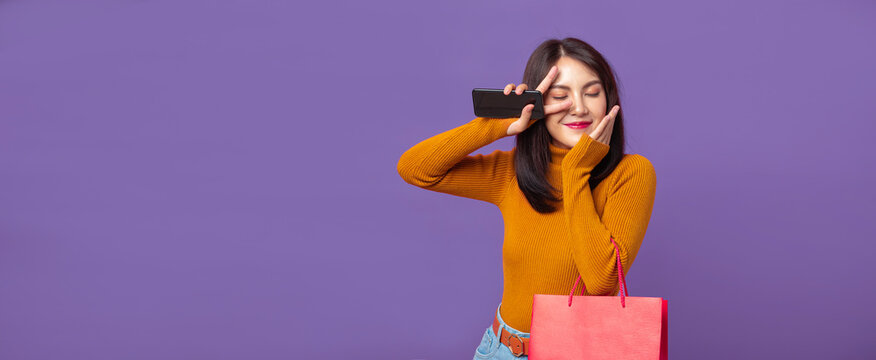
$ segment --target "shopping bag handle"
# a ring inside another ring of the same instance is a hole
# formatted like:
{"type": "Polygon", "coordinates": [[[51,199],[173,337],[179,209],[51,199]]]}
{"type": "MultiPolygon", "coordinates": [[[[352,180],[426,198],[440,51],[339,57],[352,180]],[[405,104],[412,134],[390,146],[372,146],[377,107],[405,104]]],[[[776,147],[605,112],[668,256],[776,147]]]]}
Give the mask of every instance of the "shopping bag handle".
{"type": "MultiPolygon", "coordinates": [[[[623,272],[622,264],[619,252],[619,248],[612,236],[610,240],[614,246],[616,251],[617,266],[619,277],[618,275],[619,289],[620,289],[619,294],[621,301],[622,307],[626,308],[625,307],[625,296],[629,296],[627,289],[623,272]]],[[[570,295],[568,305],[571,306],[574,293],[578,282],[581,281],[582,287],[581,295],[584,296],[584,291],[586,290],[586,286],[581,278],[580,273],[573,285],[570,295]]]]}

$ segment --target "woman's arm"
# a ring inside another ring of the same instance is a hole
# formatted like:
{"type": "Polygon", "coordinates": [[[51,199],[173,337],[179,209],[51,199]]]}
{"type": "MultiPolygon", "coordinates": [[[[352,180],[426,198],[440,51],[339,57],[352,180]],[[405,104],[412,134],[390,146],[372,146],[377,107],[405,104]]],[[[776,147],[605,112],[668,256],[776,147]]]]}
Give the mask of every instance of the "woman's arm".
{"type": "Polygon", "coordinates": [[[505,196],[505,192],[513,175],[513,159],[508,152],[495,151],[487,155],[478,154],[473,156],[467,156],[472,152],[507,135],[507,128],[518,118],[508,118],[500,119],[477,117],[469,122],[453,129],[441,133],[424,140],[403,153],[397,165],[398,173],[408,183],[425,189],[488,202],[498,205],[505,196]]]}
{"type": "Polygon", "coordinates": [[[615,295],[618,291],[616,256],[610,237],[618,244],[623,270],[626,275],[635,258],[643,240],[651,215],[656,192],[655,170],[648,159],[639,155],[628,156],[614,171],[618,173],[605,181],[612,179],[613,183],[608,184],[610,189],[601,220],[596,210],[589,185],[590,173],[608,152],[609,146],[594,140],[588,134],[583,134],[580,140],[563,159],[563,203],[567,225],[571,236],[573,255],[588,294],[595,295],[615,295]]]}

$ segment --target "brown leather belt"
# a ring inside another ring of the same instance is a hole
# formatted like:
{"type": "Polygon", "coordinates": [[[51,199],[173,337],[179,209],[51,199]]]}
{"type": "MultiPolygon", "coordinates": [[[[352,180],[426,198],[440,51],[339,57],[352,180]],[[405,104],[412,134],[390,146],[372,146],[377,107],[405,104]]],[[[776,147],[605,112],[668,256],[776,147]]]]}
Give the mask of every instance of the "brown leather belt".
{"type": "Polygon", "coordinates": [[[509,347],[511,351],[515,356],[519,357],[524,355],[528,355],[530,338],[523,338],[516,334],[511,333],[504,328],[502,328],[501,334],[497,333],[500,326],[501,326],[497,315],[494,319],[492,329],[502,343],[509,347]]]}

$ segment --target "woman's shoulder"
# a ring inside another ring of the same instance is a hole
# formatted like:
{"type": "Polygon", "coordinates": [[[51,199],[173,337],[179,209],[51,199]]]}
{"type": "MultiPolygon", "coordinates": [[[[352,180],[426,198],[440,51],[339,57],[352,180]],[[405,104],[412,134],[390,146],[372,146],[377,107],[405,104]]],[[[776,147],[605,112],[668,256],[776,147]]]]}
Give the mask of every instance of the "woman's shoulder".
{"type": "Polygon", "coordinates": [[[612,174],[619,177],[627,177],[634,176],[645,177],[650,179],[654,179],[656,175],[654,166],[650,160],[641,154],[624,154],[621,160],[612,174]]]}
{"type": "Polygon", "coordinates": [[[484,156],[495,160],[496,162],[509,164],[510,166],[514,166],[514,159],[516,150],[516,146],[510,150],[506,150],[496,149],[483,155],[484,156]]]}
{"type": "Polygon", "coordinates": [[[486,152],[482,155],[487,156],[493,158],[505,161],[513,160],[514,154],[516,147],[510,150],[504,150],[496,149],[490,152],[486,152]]]}
{"type": "Polygon", "coordinates": [[[477,154],[468,158],[481,164],[481,166],[492,167],[494,172],[499,173],[503,173],[507,176],[513,176],[515,172],[514,156],[516,148],[509,150],[496,149],[492,151],[477,154]]]}
{"type": "Polygon", "coordinates": [[[653,168],[651,161],[644,156],[640,154],[623,154],[623,156],[618,166],[618,167],[622,166],[630,168],[653,168]]]}

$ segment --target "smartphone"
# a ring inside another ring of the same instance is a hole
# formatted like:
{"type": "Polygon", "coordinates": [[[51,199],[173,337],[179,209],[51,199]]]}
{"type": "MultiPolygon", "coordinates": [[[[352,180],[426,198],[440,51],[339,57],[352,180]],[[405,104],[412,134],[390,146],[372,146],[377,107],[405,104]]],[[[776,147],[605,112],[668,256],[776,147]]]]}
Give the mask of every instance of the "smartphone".
{"type": "Polygon", "coordinates": [[[513,89],[509,95],[504,95],[504,89],[474,88],[472,91],[472,96],[475,116],[489,118],[508,118],[521,116],[523,107],[530,103],[535,105],[531,114],[531,119],[540,119],[544,117],[543,94],[537,90],[526,90],[519,96],[513,89]]]}

